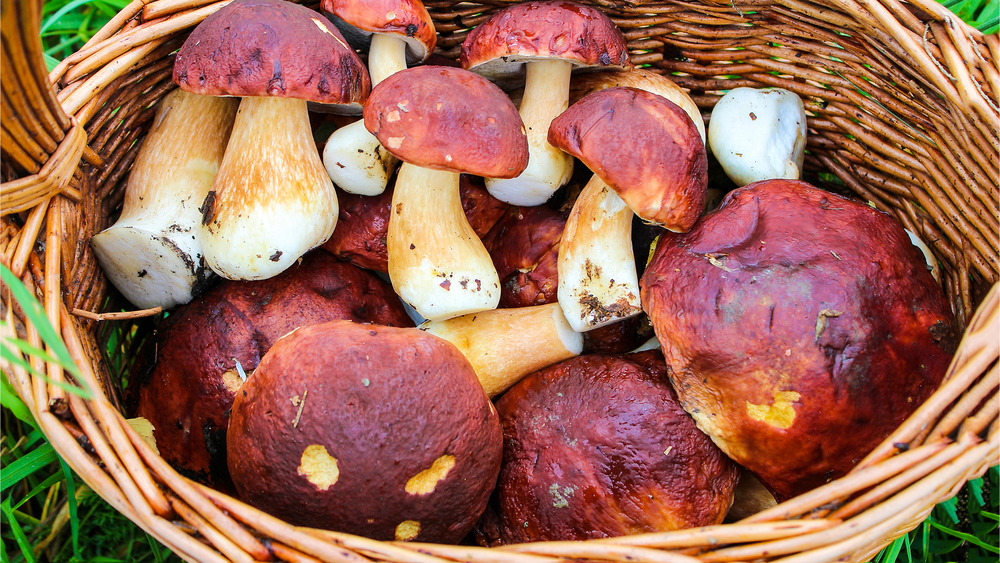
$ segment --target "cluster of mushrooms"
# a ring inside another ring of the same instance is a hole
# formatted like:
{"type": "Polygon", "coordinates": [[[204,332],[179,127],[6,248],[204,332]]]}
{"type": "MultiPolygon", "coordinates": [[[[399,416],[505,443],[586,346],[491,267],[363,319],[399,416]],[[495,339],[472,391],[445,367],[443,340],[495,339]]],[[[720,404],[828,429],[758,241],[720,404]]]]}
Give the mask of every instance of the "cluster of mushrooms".
{"type": "Polygon", "coordinates": [[[120,220],[90,241],[111,282],[137,307],[171,309],[159,330],[156,363],[130,390],[137,415],[150,420],[159,453],[178,470],[290,522],[389,540],[498,543],[583,539],[714,524],[804,492],[846,473],[938,387],[957,342],[952,313],[922,251],[894,219],[869,205],[801,182],[806,132],[805,107],[796,95],[779,89],[730,91],[712,111],[707,132],[699,109],[686,93],[661,74],[632,67],[621,30],[598,9],[558,0],[511,3],[469,32],[459,60],[430,65],[437,34],[420,0],[324,0],[319,11],[281,0],[235,0],[196,26],[176,56],[173,78],[180,88],[165,96],[131,170],[120,220]],[[709,148],[733,187],[717,206],[711,193],[709,148]],[[329,138],[314,138],[320,122],[337,124],[329,138]]]}

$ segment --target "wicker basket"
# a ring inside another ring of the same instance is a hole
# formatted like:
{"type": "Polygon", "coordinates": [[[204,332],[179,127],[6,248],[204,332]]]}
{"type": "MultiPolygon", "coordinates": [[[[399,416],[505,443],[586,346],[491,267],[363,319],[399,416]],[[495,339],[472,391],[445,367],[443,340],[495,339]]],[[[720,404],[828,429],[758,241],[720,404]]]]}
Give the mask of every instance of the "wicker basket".
{"type": "MultiPolygon", "coordinates": [[[[669,0],[593,1],[625,31],[634,62],[671,75],[707,113],[724,90],[739,86],[780,86],[802,95],[809,113],[807,179],[818,184],[833,178],[857,195],[890,212],[931,246],[944,268],[943,284],[966,334],[943,387],[848,476],[740,522],[715,527],[593,541],[540,543],[495,548],[379,542],[344,534],[293,527],[233,499],[181,477],[148,446],[121,415],[118,366],[142,360],[154,323],[138,314],[106,313],[123,303],[103,277],[87,244],[90,236],[112,223],[122,202],[124,181],[153,113],[151,105],[171,89],[172,54],[192,27],[228,2],[204,0],[135,0],[80,50],[47,75],[39,41],[41,0],[3,0],[2,224],[0,231],[3,263],[36,294],[81,371],[80,380],[103,393],[84,401],[5,359],[3,368],[58,453],[105,500],[187,560],[388,561],[548,561],[570,558],[606,561],[861,561],[918,524],[932,508],[998,461],[1000,306],[998,302],[998,111],[1000,40],[980,34],[932,0],[669,0]],[[108,357],[107,337],[126,335],[115,357],[108,357]]],[[[440,54],[454,59],[466,32],[502,5],[431,0],[426,3],[438,26],[440,54]]],[[[1,312],[28,342],[42,347],[42,337],[4,288],[1,312]]],[[[24,358],[54,382],[73,378],[57,365],[24,358]]]]}

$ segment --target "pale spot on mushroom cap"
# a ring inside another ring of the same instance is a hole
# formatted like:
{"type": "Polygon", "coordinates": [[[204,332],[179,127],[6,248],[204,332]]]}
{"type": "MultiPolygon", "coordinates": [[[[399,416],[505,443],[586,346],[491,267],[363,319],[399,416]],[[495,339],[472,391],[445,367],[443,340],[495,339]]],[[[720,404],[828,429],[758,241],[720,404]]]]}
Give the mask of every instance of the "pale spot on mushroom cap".
{"type": "Polygon", "coordinates": [[[393,149],[399,149],[403,143],[404,137],[389,137],[386,141],[386,147],[393,149]]]}
{"type": "Polygon", "coordinates": [[[323,22],[316,18],[310,18],[313,22],[321,31],[330,35],[334,35],[326,26],[323,22]]]}
{"type": "Polygon", "coordinates": [[[385,17],[386,21],[391,21],[395,19],[396,15],[393,10],[392,12],[391,10],[386,12],[385,17]]]}
{"type": "Polygon", "coordinates": [[[451,455],[443,455],[438,458],[432,463],[431,467],[420,472],[408,480],[404,487],[407,493],[414,495],[424,495],[433,492],[439,482],[445,478],[456,463],[455,457],[451,455]]]}
{"type": "Polygon", "coordinates": [[[401,118],[400,112],[396,110],[392,110],[386,113],[386,121],[391,123],[399,121],[401,118]]]}
{"type": "Polygon", "coordinates": [[[420,524],[418,521],[406,520],[397,525],[394,535],[396,541],[408,541],[416,538],[420,531],[420,524]]]}
{"type": "Polygon", "coordinates": [[[243,380],[236,370],[228,370],[222,374],[222,380],[225,388],[229,391],[235,394],[243,384],[243,380]]]}
{"type": "Polygon", "coordinates": [[[306,447],[301,456],[300,465],[297,470],[298,474],[303,476],[312,484],[322,491],[327,490],[339,480],[339,469],[337,459],[329,454],[323,445],[312,444],[306,447]]]}
{"type": "Polygon", "coordinates": [[[748,416],[753,419],[781,429],[788,429],[793,425],[796,414],[793,404],[802,396],[797,392],[791,391],[779,391],[775,393],[774,403],[770,405],[763,405],[753,404],[748,401],[746,403],[746,408],[748,416]]]}

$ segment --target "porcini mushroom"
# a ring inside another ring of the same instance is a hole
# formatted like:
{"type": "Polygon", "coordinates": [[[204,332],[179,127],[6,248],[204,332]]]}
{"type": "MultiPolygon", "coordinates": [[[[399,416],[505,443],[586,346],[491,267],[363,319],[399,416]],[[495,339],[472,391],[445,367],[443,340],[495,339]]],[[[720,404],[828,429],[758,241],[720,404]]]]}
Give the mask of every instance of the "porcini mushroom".
{"type": "Polygon", "coordinates": [[[230,279],[263,279],[281,272],[310,249],[326,241],[334,229],[338,212],[336,193],[318,153],[309,122],[307,101],[335,104],[360,104],[371,89],[367,70],[333,25],[316,11],[282,0],[235,0],[208,17],[194,29],[177,54],[173,71],[174,81],[184,89],[198,94],[243,96],[220,170],[203,206],[202,240],[206,262],[217,274],[230,279]]]}
{"type": "MultiPolygon", "coordinates": [[[[422,62],[433,52],[437,37],[431,16],[420,0],[387,0],[359,2],[352,0],[322,0],[321,9],[330,13],[333,22],[353,47],[368,46],[368,67],[373,87],[391,74],[407,68],[407,64],[422,62]]],[[[398,162],[365,127],[362,119],[334,130],[324,146],[323,161],[334,183],[345,192],[364,195],[377,195],[383,192],[398,162]]]]}
{"type": "Polygon", "coordinates": [[[134,305],[142,309],[157,307],[169,308],[186,303],[196,296],[213,277],[202,256],[202,247],[198,234],[202,215],[199,209],[214,181],[227,144],[238,104],[236,100],[205,96],[174,90],[160,100],[153,123],[139,150],[129,174],[121,213],[115,224],[92,237],[90,242],[99,263],[113,285],[134,305]]]}
{"type": "Polygon", "coordinates": [[[515,205],[532,206],[544,203],[571,178],[573,159],[549,143],[547,136],[550,121],[567,108],[571,74],[574,68],[609,67],[632,68],[625,40],[617,26],[599,9],[560,0],[542,0],[513,4],[497,12],[474,28],[463,43],[460,60],[463,67],[501,83],[524,74],[524,90],[519,110],[527,132],[530,156],[527,168],[514,179],[486,179],[487,188],[497,198],[515,205]]]}
{"type": "Polygon", "coordinates": [[[679,403],[668,379],[668,371],[658,350],[626,355],[590,354],[572,358],[526,376],[496,401],[504,436],[503,460],[496,488],[475,532],[489,546],[524,542],[582,540],[680,529],[721,523],[731,503],[739,469],[698,428],[679,403]]]}
{"type": "Polygon", "coordinates": [[[553,121],[549,131],[549,142],[581,160],[595,173],[577,199],[571,212],[559,248],[559,301],[570,324],[578,331],[590,330],[640,313],[639,288],[631,242],[632,211],[643,220],[659,224],[668,229],[683,231],[691,227],[703,209],[707,179],[707,154],[693,121],[680,107],[661,96],[633,88],[614,87],[596,91],[582,98],[553,121]]]}
{"type": "Polygon", "coordinates": [[[688,234],[663,233],[642,278],[642,302],[654,326],[682,404],[728,456],[753,472],[780,502],[845,474],[929,397],[944,376],[957,343],[956,325],[947,300],[899,222],[862,202],[835,195],[800,181],[779,179],[757,182],[730,192],[716,211],[703,217],[688,234]]]}
{"type": "Polygon", "coordinates": [[[528,158],[527,142],[516,108],[499,88],[477,74],[457,68],[428,65],[400,71],[380,82],[373,90],[364,111],[365,125],[382,144],[402,161],[395,183],[387,238],[389,275],[396,292],[425,319],[438,320],[497,307],[500,295],[499,280],[491,258],[464,215],[459,194],[460,172],[486,177],[514,177],[524,169],[528,158]]]}
{"type": "Polygon", "coordinates": [[[420,330],[335,321],[298,329],[272,346],[235,400],[228,434],[229,467],[239,496],[246,502],[296,525],[325,528],[383,540],[457,543],[468,533],[480,515],[495,484],[502,453],[502,437],[496,411],[482,389],[470,364],[451,343],[420,330]]]}
{"type": "Polygon", "coordinates": [[[138,396],[137,414],[151,421],[161,457],[189,477],[223,489],[229,484],[225,449],[229,410],[243,379],[252,375],[262,357],[276,340],[298,327],[339,319],[408,328],[413,325],[390,285],[372,273],[336,259],[326,252],[315,250],[281,274],[265,280],[249,281],[224,280],[190,303],[173,312],[157,330],[157,362],[150,374],[139,379],[134,387],[138,396]]]}
{"type": "Polygon", "coordinates": [[[740,87],[729,91],[720,99],[712,110],[709,122],[709,147],[726,173],[738,186],[769,179],[800,179],[804,160],[807,131],[804,105],[797,94],[782,88],[758,88],[740,87]]]}
{"type": "Polygon", "coordinates": [[[427,321],[418,328],[445,339],[457,346],[471,363],[488,396],[497,396],[526,375],[581,353],[583,346],[582,334],[573,330],[566,321],[557,303],[484,311],[440,321],[427,321]]]}

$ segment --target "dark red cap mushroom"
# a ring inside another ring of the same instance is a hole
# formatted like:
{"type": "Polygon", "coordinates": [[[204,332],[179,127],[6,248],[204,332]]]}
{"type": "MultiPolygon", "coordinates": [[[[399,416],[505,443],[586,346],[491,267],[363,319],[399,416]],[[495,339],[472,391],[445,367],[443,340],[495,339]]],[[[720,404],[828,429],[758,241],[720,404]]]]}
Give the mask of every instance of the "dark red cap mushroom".
{"type": "Polygon", "coordinates": [[[928,272],[921,252],[913,246],[903,228],[890,216],[865,204],[792,180],[770,180],[750,184],[727,195],[719,209],[701,219],[688,234],[663,233],[642,279],[642,304],[650,316],[683,406],[731,458],[755,473],[780,501],[844,475],[934,392],[951,361],[957,339],[954,320],[943,291],[928,272]]]}

